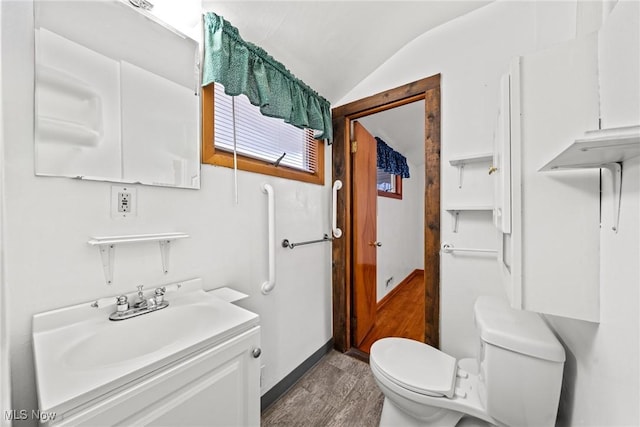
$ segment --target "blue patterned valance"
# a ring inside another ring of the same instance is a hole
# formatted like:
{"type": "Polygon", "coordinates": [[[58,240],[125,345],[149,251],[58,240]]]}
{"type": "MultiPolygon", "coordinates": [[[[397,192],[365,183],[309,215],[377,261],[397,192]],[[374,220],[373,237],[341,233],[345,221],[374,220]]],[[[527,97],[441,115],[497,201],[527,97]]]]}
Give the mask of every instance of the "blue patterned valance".
{"type": "Polygon", "coordinates": [[[220,16],[212,12],[204,14],[204,51],[202,87],[214,82],[223,84],[226,95],[235,96],[241,94],[245,94],[253,105],[259,106],[263,115],[280,118],[297,127],[317,130],[316,138],[332,141],[332,122],[329,102],[304,83],[291,74],[287,68],[259,47],[242,39],[237,29],[220,16]]]}
{"type": "Polygon", "coordinates": [[[383,140],[378,137],[375,137],[377,144],[377,167],[391,174],[398,175],[402,178],[409,178],[410,176],[409,169],[406,158],[401,154],[397,152],[387,145],[383,140]]]}

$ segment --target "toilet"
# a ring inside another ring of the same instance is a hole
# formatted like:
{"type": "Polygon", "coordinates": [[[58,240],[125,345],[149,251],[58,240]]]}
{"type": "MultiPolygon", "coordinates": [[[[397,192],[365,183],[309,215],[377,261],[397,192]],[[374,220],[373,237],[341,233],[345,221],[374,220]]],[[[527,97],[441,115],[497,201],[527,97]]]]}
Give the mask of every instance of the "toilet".
{"type": "Polygon", "coordinates": [[[464,418],[464,425],[555,426],[565,358],[564,348],[541,317],[536,313],[512,309],[506,302],[490,297],[479,297],[474,306],[474,318],[479,337],[478,359],[457,359],[424,343],[404,338],[385,338],[375,342],[370,349],[370,367],[376,382],[385,396],[380,423],[380,427],[403,426],[455,426],[464,418]]]}

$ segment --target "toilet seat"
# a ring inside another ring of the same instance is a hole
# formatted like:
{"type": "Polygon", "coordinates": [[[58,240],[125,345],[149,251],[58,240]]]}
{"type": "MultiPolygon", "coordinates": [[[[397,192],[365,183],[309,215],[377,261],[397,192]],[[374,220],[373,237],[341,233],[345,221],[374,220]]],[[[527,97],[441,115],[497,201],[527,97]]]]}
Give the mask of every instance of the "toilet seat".
{"type": "Polygon", "coordinates": [[[421,342],[404,338],[383,338],[372,345],[370,352],[370,364],[375,366],[380,373],[388,380],[401,387],[414,392],[428,396],[441,397],[445,396],[449,398],[454,396],[457,365],[457,359],[421,342]]]}

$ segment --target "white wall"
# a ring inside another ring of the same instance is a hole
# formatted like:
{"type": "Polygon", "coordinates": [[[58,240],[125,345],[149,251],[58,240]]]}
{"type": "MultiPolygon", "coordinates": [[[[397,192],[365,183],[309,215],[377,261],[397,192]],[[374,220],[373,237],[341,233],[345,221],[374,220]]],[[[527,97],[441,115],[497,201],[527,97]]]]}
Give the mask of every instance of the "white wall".
{"type": "MultiPolygon", "coordinates": [[[[11,407],[10,389],[10,383],[11,379],[9,367],[9,345],[7,307],[7,299],[4,274],[4,260],[5,256],[4,243],[4,168],[5,164],[4,157],[4,141],[2,103],[0,103],[0,411],[11,407]]],[[[0,413],[0,426],[7,426],[11,424],[0,413]]],[[[2,47],[0,43],[0,83],[2,80],[2,47]]],[[[1,26],[3,10],[4,5],[0,2],[0,26],[1,26]]],[[[2,98],[2,87],[0,84],[0,101],[2,98]]]]}
{"type": "MultiPolygon", "coordinates": [[[[510,2],[498,1],[435,29],[411,42],[367,78],[337,104],[341,104],[437,73],[442,73],[442,204],[479,203],[492,199],[489,181],[483,181],[486,171],[465,169],[464,189],[458,190],[456,169],[448,164],[448,158],[461,154],[491,151],[493,126],[498,103],[499,77],[507,71],[510,59],[574,37],[594,25],[588,11],[572,2],[510,2]]],[[[624,171],[620,231],[616,234],[608,233],[606,225],[611,215],[606,192],[602,210],[603,214],[601,282],[601,321],[599,325],[555,317],[549,318],[568,352],[560,416],[564,425],[638,425],[638,337],[639,333],[638,268],[639,250],[638,158],[624,164],[624,171]]],[[[638,2],[619,2],[610,18],[614,29],[601,40],[601,90],[603,127],[638,124],[638,75],[638,2]]],[[[478,294],[504,295],[498,280],[495,260],[488,258],[441,255],[441,348],[458,358],[474,354],[475,336],[472,319],[472,304],[478,294]]],[[[452,233],[449,214],[442,212],[441,241],[464,247],[495,247],[497,243],[489,214],[461,215],[459,233],[452,233]]]]}
{"type": "Polygon", "coordinates": [[[377,249],[377,301],[379,301],[413,271],[417,269],[424,269],[424,233],[423,229],[424,213],[424,166],[419,167],[408,162],[411,177],[402,180],[402,199],[397,199],[377,196],[377,238],[383,245],[377,249]],[[387,288],[386,281],[391,277],[393,278],[387,288]]]}
{"type": "MultiPolygon", "coordinates": [[[[37,406],[31,342],[31,317],[36,313],[133,290],[138,283],[149,287],[194,277],[202,277],[207,287],[230,286],[250,295],[243,305],[261,316],[264,373],[262,389],[263,394],[331,338],[331,248],[327,243],[291,249],[276,248],[276,288],[270,296],[261,295],[260,286],[267,278],[267,201],[259,186],[264,182],[272,183],[276,196],[276,239],[306,240],[319,238],[330,229],[330,187],[294,182],[239,171],[239,205],[234,204],[232,170],[225,168],[202,166],[202,190],[190,190],[137,186],[137,217],[114,221],[110,216],[110,183],[34,176],[33,101],[33,14],[31,1],[2,2],[2,73],[6,162],[4,170],[6,223],[4,239],[6,278],[10,301],[13,404],[14,409],[31,409],[37,406]],[[115,258],[115,285],[105,285],[99,251],[86,243],[90,236],[161,232],[185,231],[191,238],[174,242],[172,246],[170,273],[162,275],[159,250],[155,243],[117,247],[115,258]]],[[[326,172],[330,178],[330,161],[326,172]]]]}
{"type": "MultiPolygon", "coordinates": [[[[338,103],[344,103],[435,74],[441,73],[441,159],[441,203],[443,208],[454,205],[487,205],[492,203],[492,184],[486,172],[489,164],[472,164],[465,167],[463,187],[458,189],[458,170],[447,163],[449,158],[461,155],[492,152],[494,122],[497,115],[499,78],[508,68],[511,57],[533,50],[535,46],[535,19],[539,9],[533,3],[499,2],[487,6],[435,29],[419,37],[403,48],[338,103]]],[[[498,280],[496,261],[491,256],[474,254],[443,255],[441,259],[441,348],[457,357],[467,357],[475,354],[475,331],[473,326],[472,309],[476,297],[480,295],[503,295],[498,280]]],[[[441,217],[441,241],[460,247],[495,249],[498,243],[489,212],[461,213],[458,233],[452,232],[452,216],[443,210],[441,217]]],[[[540,14],[556,19],[556,15],[541,7],[540,14]]],[[[556,6],[557,11],[564,17],[567,7],[556,6]]]]}
{"type": "MultiPolygon", "coordinates": [[[[447,162],[451,156],[466,153],[490,151],[500,75],[505,72],[511,57],[544,48],[556,42],[572,38],[594,22],[583,6],[577,7],[575,2],[496,2],[419,37],[400,51],[339,102],[344,103],[437,73],[442,73],[442,205],[491,199],[490,186],[480,181],[486,172],[466,170],[463,190],[458,190],[456,171],[447,162]]],[[[553,317],[550,321],[565,345],[568,353],[560,415],[564,425],[638,425],[638,311],[639,255],[638,158],[624,165],[623,191],[620,232],[612,235],[603,225],[602,250],[601,321],[599,325],[553,317]]],[[[619,2],[610,18],[612,29],[606,30],[601,38],[601,90],[603,126],[610,127],[638,124],[638,75],[638,2],[619,2]]],[[[441,262],[441,343],[444,350],[459,357],[474,353],[474,337],[471,308],[477,294],[502,294],[492,259],[443,255],[441,262]]],[[[449,241],[458,246],[487,247],[496,246],[489,215],[479,214],[461,217],[459,234],[451,233],[449,214],[443,212],[441,232],[443,241],[449,241]]],[[[604,199],[602,209],[604,225],[610,218],[610,203],[604,199]]]]}
{"type": "MultiPolygon", "coordinates": [[[[640,357],[640,312],[639,307],[640,261],[640,157],[623,163],[622,195],[619,228],[619,233],[612,232],[613,214],[610,173],[603,171],[602,225],[600,237],[601,251],[600,276],[601,280],[600,299],[601,322],[597,325],[548,315],[549,320],[565,344],[568,358],[565,367],[565,376],[560,412],[563,425],[615,426],[640,425],[640,385],[640,357]]],[[[599,36],[599,69],[602,128],[636,125],[640,124],[640,2],[619,2],[607,20],[599,36]]]]}

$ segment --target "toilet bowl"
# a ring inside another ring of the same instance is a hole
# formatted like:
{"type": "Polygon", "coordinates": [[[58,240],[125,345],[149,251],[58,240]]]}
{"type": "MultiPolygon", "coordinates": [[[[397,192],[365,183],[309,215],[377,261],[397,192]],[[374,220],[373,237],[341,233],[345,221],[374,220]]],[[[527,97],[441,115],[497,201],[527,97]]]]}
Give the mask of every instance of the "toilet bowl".
{"type": "Polygon", "coordinates": [[[477,392],[478,386],[478,377],[473,366],[478,362],[473,359],[458,360],[432,347],[416,341],[403,338],[385,338],[375,342],[371,348],[370,367],[375,380],[385,397],[380,423],[381,427],[390,426],[454,426],[465,416],[471,416],[492,424],[497,423],[486,411],[482,405],[477,392]]]}
{"type": "Polygon", "coordinates": [[[554,426],[556,418],[565,357],[564,349],[541,317],[535,313],[512,309],[502,301],[486,297],[479,297],[474,306],[474,320],[480,336],[479,359],[457,359],[424,343],[404,338],[384,338],[375,342],[370,349],[370,367],[377,384],[385,396],[380,423],[381,427],[402,426],[455,426],[464,417],[467,424],[515,425],[520,426],[554,426]]]}

